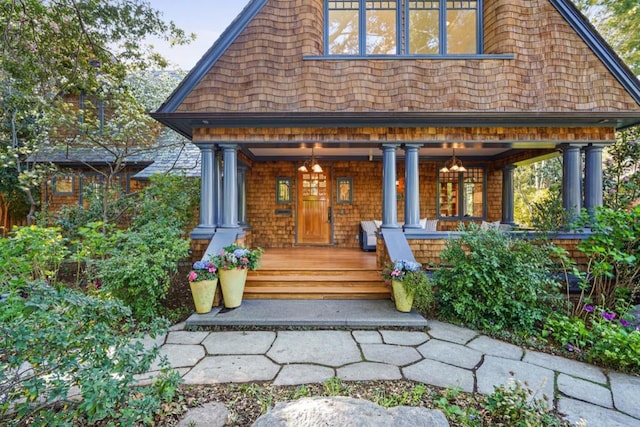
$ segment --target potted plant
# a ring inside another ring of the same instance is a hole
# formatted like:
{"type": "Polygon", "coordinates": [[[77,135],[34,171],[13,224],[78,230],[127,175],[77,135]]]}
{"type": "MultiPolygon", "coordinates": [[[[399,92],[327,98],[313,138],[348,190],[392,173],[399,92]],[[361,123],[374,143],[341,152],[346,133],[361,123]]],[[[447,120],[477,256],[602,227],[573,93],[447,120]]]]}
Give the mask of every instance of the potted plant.
{"type": "Polygon", "coordinates": [[[428,278],[426,274],[422,269],[422,265],[416,262],[404,260],[398,260],[386,266],[382,273],[383,276],[386,280],[391,282],[395,304],[398,311],[407,312],[411,310],[416,293],[419,288],[424,286],[428,286],[428,278]]]}
{"type": "Polygon", "coordinates": [[[259,248],[253,250],[234,244],[222,249],[212,260],[218,270],[225,308],[234,308],[241,305],[243,293],[248,271],[258,269],[263,250],[259,248]]]}
{"type": "Polygon", "coordinates": [[[218,281],[218,273],[217,269],[213,263],[206,261],[198,261],[193,264],[193,270],[189,273],[188,278],[197,313],[207,313],[211,311],[216,290],[218,281]]]}

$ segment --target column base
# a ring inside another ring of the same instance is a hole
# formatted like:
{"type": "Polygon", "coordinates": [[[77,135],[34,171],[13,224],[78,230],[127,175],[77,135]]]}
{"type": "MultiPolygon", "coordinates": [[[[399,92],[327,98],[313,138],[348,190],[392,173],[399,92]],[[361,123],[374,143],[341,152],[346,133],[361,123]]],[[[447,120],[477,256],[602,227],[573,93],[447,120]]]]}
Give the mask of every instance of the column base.
{"type": "Polygon", "coordinates": [[[216,226],[202,226],[200,225],[193,230],[190,234],[190,238],[193,240],[202,240],[206,239],[211,240],[216,231],[216,226]]]}

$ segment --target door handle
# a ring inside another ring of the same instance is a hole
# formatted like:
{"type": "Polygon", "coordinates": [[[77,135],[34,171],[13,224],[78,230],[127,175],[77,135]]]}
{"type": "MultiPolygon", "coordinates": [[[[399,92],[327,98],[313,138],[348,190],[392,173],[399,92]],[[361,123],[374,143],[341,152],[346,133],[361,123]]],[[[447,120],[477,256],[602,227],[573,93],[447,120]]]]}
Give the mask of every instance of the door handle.
{"type": "Polygon", "coordinates": [[[330,223],[332,222],[332,207],[328,207],[328,213],[327,222],[330,223]]]}

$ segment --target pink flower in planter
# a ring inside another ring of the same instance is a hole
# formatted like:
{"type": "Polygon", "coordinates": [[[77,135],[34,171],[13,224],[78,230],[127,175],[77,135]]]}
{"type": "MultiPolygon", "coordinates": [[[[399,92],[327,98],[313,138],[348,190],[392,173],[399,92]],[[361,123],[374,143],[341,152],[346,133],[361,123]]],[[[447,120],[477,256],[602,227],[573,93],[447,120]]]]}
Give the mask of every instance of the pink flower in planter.
{"type": "Polygon", "coordinates": [[[196,272],[195,271],[191,271],[188,277],[188,280],[191,282],[196,280],[198,276],[196,272]]]}

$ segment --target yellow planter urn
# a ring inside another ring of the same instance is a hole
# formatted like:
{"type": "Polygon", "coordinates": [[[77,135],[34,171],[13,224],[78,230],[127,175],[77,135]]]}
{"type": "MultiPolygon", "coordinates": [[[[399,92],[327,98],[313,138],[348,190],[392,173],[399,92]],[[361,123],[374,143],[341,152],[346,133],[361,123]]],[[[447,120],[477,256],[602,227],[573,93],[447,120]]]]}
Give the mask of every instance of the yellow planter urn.
{"type": "Polygon", "coordinates": [[[235,269],[227,270],[221,269],[218,271],[220,280],[224,304],[226,308],[235,308],[240,306],[241,304],[247,276],[248,272],[248,269],[235,269]]]}
{"type": "Polygon", "coordinates": [[[396,309],[401,312],[410,312],[412,308],[413,303],[415,294],[414,292],[407,292],[407,291],[403,283],[395,280],[392,280],[391,282],[396,309]]]}
{"type": "Polygon", "coordinates": [[[218,281],[218,278],[213,280],[193,281],[190,284],[192,295],[197,313],[202,314],[210,312],[212,308],[218,281]]]}

